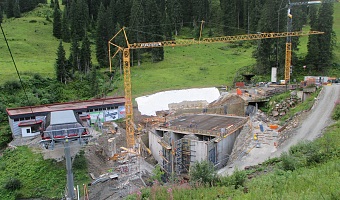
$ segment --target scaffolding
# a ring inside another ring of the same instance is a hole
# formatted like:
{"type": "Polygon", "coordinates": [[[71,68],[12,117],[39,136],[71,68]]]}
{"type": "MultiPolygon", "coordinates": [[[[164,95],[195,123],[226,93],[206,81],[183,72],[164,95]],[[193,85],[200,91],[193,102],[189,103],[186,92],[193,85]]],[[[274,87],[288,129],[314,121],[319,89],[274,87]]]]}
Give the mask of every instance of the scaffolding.
{"type": "Polygon", "coordinates": [[[179,175],[180,175],[183,169],[182,158],[182,142],[183,141],[179,140],[175,142],[175,154],[176,164],[175,162],[176,170],[176,174],[179,175]]]}

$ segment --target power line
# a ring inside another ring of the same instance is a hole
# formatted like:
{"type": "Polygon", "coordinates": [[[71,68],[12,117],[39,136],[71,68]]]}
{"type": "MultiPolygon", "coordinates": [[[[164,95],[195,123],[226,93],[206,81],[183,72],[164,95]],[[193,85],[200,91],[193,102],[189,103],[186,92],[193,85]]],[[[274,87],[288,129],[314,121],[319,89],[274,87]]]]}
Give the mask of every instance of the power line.
{"type": "MultiPolygon", "coordinates": [[[[0,22],[0,27],[4,38],[9,52],[13,63],[17,74],[19,78],[21,86],[23,89],[26,99],[29,105],[30,103],[30,102],[25,88],[19,72],[15,61],[12,53],[7,39],[1,23],[0,22]]],[[[30,110],[31,110],[32,114],[34,114],[33,110],[31,106],[29,106],[30,110]]]]}

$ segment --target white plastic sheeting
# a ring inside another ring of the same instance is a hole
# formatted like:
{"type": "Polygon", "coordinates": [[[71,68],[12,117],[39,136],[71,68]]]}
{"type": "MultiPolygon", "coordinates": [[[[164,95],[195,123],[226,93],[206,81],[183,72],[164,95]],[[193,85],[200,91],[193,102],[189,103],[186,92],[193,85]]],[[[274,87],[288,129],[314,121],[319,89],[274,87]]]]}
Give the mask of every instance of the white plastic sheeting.
{"type": "Polygon", "coordinates": [[[198,88],[179,90],[174,90],[161,92],[146,96],[139,97],[135,99],[138,105],[138,109],[142,115],[156,116],[156,111],[169,110],[168,104],[173,103],[179,103],[185,101],[194,101],[205,100],[209,103],[213,102],[220,96],[220,92],[217,88],[211,87],[213,88],[198,88]]]}

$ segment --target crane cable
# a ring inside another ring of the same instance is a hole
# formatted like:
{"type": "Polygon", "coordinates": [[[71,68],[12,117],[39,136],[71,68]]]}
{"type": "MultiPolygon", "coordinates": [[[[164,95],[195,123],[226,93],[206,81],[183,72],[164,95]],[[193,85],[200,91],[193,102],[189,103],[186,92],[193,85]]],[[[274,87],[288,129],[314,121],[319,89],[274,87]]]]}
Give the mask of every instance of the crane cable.
{"type": "MultiPolygon", "coordinates": [[[[2,23],[0,23],[0,27],[4,38],[10,55],[15,68],[17,74],[19,78],[21,86],[23,90],[28,104],[30,104],[30,102],[25,88],[19,72],[15,61],[12,53],[7,39],[4,31],[2,25],[2,23]]],[[[32,114],[34,114],[33,110],[31,106],[29,106],[30,110],[31,110],[32,114]]],[[[36,117],[35,120],[36,122],[36,117]]]]}

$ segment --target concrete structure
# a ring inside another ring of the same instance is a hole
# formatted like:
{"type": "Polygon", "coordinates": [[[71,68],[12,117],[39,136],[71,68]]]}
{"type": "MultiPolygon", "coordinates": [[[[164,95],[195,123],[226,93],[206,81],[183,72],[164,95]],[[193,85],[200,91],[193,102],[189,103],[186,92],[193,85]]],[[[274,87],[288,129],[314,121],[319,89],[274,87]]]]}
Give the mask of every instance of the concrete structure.
{"type": "Polygon", "coordinates": [[[70,102],[27,107],[11,108],[6,109],[8,116],[9,123],[12,132],[13,138],[27,137],[34,136],[40,134],[42,128],[46,122],[46,117],[49,113],[57,111],[71,110],[78,114],[83,121],[83,124],[88,125],[91,123],[97,123],[106,121],[110,121],[121,118],[125,117],[125,97],[115,97],[113,98],[97,99],[85,101],[70,102]]]}
{"type": "Polygon", "coordinates": [[[217,169],[219,169],[225,166],[232,151],[234,143],[243,126],[249,119],[245,117],[241,117],[221,115],[203,114],[199,114],[193,115],[184,116],[168,122],[163,126],[155,128],[154,131],[149,132],[149,147],[155,158],[164,170],[169,174],[173,172],[177,174],[188,173],[191,164],[197,161],[207,160],[213,163],[217,169]]]}

